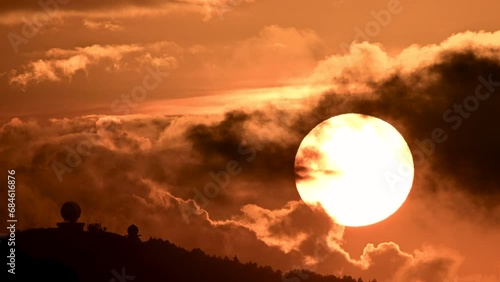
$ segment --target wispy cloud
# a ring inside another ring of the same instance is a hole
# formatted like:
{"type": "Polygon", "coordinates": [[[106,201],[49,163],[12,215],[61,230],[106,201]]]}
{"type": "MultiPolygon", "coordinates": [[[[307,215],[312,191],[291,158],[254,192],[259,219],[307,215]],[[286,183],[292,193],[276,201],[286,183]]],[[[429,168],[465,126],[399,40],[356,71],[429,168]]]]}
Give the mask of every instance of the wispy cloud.
{"type": "Polygon", "coordinates": [[[97,21],[86,19],[84,19],[83,24],[86,27],[92,30],[101,30],[103,29],[111,31],[118,31],[123,30],[123,27],[118,24],[113,23],[109,21],[97,21]]]}
{"type": "Polygon", "coordinates": [[[120,45],[95,45],[84,47],[79,47],[72,49],[66,49],[54,48],[47,51],[41,59],[31,61],[26,63],[18,69],[11,70],[9,78],[9,84],[25,87],[31,83],[38,83],[44,81],[59,81],[65,78],[69,79],[79,71],[87,73],[91,67],[99,64],[103,64],[102,68],[111,71],[120,71],[126,69],[130,69],[136,66],[150,65],[167,69],[171,69],[177,67],[177,62],[176,58],[167,54],[178,47],[172,44],[165,42],[147,45],[130,44],[120,45]],[[124,60],[125,56],[133,57],[128,60],[124,60]]]}
{"type": "MultiPolygon", "coordinates": [[[[241,5],[254,2],[254,0],[170,0],[166,1],[154,0],[142,1],[141,3],[137,3],[124,0],[117,0],[102,2],[94,0],[82,2],[76,1],[67,1],[56,0],[52,1],[41,1],[37,2],[27,1],[10,1],[0,7],[0,14],[2,17],[0,24],[14,25],[21,24],[24,17],[29,19],[34,18],[36,14],[50,14],[62,19],[70,17],[80,17],[83,19],[91,19],[89,26],[95,26],[95,20],[105,20],[111,15],[115,18],[132,18],[146,16],[157,16],[182,12],[191,12],[201,14],[205,20],[209,20],[215,16],[222,17],[223,14],[236,8],[241,5]]],[[[115,25],[108,25],[109,28],[115,25]]]]}

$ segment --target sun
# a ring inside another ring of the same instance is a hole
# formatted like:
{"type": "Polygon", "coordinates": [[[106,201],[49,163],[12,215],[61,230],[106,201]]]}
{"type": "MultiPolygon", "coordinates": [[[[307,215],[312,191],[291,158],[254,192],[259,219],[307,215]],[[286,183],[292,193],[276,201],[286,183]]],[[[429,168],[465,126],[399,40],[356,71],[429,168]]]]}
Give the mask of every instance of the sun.
{"type": "Polygon", "coordinates": [[[406,142],[400,133],[390,124],[380,119],[365,115],[351,113],[333,117],[317,125],[302,141],[295,158],[295,164],[296,186],[303,201],[310,205],[316,206],[320,204],[327,213],[339,224],[347,226],[366,226],[382,221],[398,210],[407,198],[412,186],[414,175],[414,166],[411,152],[406,142]]]}

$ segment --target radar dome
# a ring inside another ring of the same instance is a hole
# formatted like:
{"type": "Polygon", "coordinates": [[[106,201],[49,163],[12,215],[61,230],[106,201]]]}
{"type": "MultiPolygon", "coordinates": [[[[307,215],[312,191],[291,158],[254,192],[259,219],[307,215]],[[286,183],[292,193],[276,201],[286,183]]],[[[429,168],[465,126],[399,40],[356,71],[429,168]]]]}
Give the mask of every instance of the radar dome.
{"type": "Polygon", "coordinates": [[[80,216],[81,215],[81,211],[80,207],[77,203],[73,202],[67,202],[65,203],[64,203],[61,209],[61,215],[65,221],[74,222],[76,222],[80,216]]]}
{"type": "Polygon", "coordinates": [[[138,227],[135,225],[133,224],[129,226],[127,230],[129,236],[134,237],[136,237],[138,235],[139,231],[138,227]]]}

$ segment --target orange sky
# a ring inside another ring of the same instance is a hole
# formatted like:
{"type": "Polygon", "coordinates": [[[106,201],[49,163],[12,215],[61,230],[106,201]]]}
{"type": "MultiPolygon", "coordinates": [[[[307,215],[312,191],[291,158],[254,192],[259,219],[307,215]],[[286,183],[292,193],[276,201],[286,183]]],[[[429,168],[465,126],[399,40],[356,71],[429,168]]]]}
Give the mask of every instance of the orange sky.
{"type": "Polygon", "coordinates": [[[305,265],[321,273],[360,275],[380,281],[500,281],[500,256],[497,250],[500,226],[497,147],[500,135],[493,126],[500,103],[498,96],[492,95],[467,117],[462,116],[459,131],[442,114],[474,93],[481,77],[500,82],[500,2],[491,0],[465,1],[394,0],[357,1],[324,0],[312,1],[284,0],[224,0],[144,1],[141,7],[123,0],[97,1],[45,0],[45,8],[33,1],[8,1],[0,7],[1,54],[0,79],[0,162],[17,167],[24,174],[19,202],[33,203],[33,211],[22,212],[21,228],[52,226],[58,219],[58,204],[74,197],[83,207],[83,219],[92,221],[102,216],[111,231],[123,233],[131,218],[137,221],[144,236],[162,236],[186,248],[200,247],[219,255],[232,255],[281,268],[305,265]],[[440,146],[415,170],[416,181],[407,201],[397,213],[375,226],[343,229],[302,205],[293,180],[293,158],[300,140],[319,122],[338,113],[357,111],[379,116],[394,125],[407,140],[415,155],[419,140],[431,137],[434,128],[444,128],[450,140],[440,146]],[[209,172],[222,170],[230,160],[237,160],[244,170],[208,206],[193,201],[193,187],[202,187],[210,179],[209,172]],[[73,148],[92,139],[92,151],[59,180],[52,164],[67,162],[67,145],[73,148]],[[332,254],[320,262],[313,254],[316,238],[327,244],[332,254]],[[187,225],[177,207],[203,209],[204,213],[187,225]],[[239,144],[256,151],[255,160],[237,150],[239,144]],[[115,125],[110,128],[102,125],[108,119],[115,125]],[[111,206],[124,206],[117,213],[111,206]],[[437,279],[427,277],[432,271],[437,279]]]}
{"type": "Polygon", "coordinates": [[[215,94],[229,90],[264,88],[285,85],[291,80],[309,75],[318,63],[331,55],[345,52],[339,47],[358,38],[380,43],[389,54],[393,54],[413,44],[436,44],[455,33],[467,31],[496,31],[498,1],[478,1],[471,5],[465,2],[429,1],[315,1],[242,1],[234,0],[204,1],[211,4],[193,5],[188,2],[205,3],[195,0],[180,4],[159,5],[163,1],[149,1],[146,7],[126,6],[126,1],[116,0],[104,6],[96,2],[57,4],[57,12],[44,13],[42,8],[30,2],[17,1],[0,9],[3,24],[0,28],[7,38],[0,43],[0,51],[4,56],[1,70],[1,90],[8,95],[1,107],[2,114],[8,117],[23,112],[31,115],[49,113],[64,115],[70,105],[73,112],[110,113],[109,104],[123,92],[128,92],[141,81],[145,65],[154,62],[170,73],[169,77],[149,94],[146,102],[215,94]],[[42,74],[20,84],[12,82],[13,77],[24,73],[34,66],[29,63],[73,58],[65,64],[66,74],[60,68],[55,75],[42,74]],[[29,26],[38,18],[47,18],[38,29],[29,26]],[[383,25],[374,26],[375,14],[379,14],[383,25]],[[389,12],[391,18],[384,20],[383,11],[390,10],[396,14],[389,12]],[[358,30],[366,31],[367,37],[358,36],[358,30]],[[92,48],[96,52],[89,54],[92,48]]]}

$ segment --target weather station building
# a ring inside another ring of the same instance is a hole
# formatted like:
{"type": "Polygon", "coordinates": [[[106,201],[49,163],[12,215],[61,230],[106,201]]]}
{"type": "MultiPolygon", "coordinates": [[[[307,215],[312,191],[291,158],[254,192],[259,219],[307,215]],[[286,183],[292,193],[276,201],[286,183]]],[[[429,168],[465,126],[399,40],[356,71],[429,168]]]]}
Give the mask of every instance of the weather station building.
{"type": "Polygon", "coordinates": [[[61,215],[64,220],[64,222],[57,223],[59,230],[67,232],[83,232],[85,224],[77,221],[81,214],[81,208],[77,203],[73,202],[65,202],[61,208],[61,215]]]}

